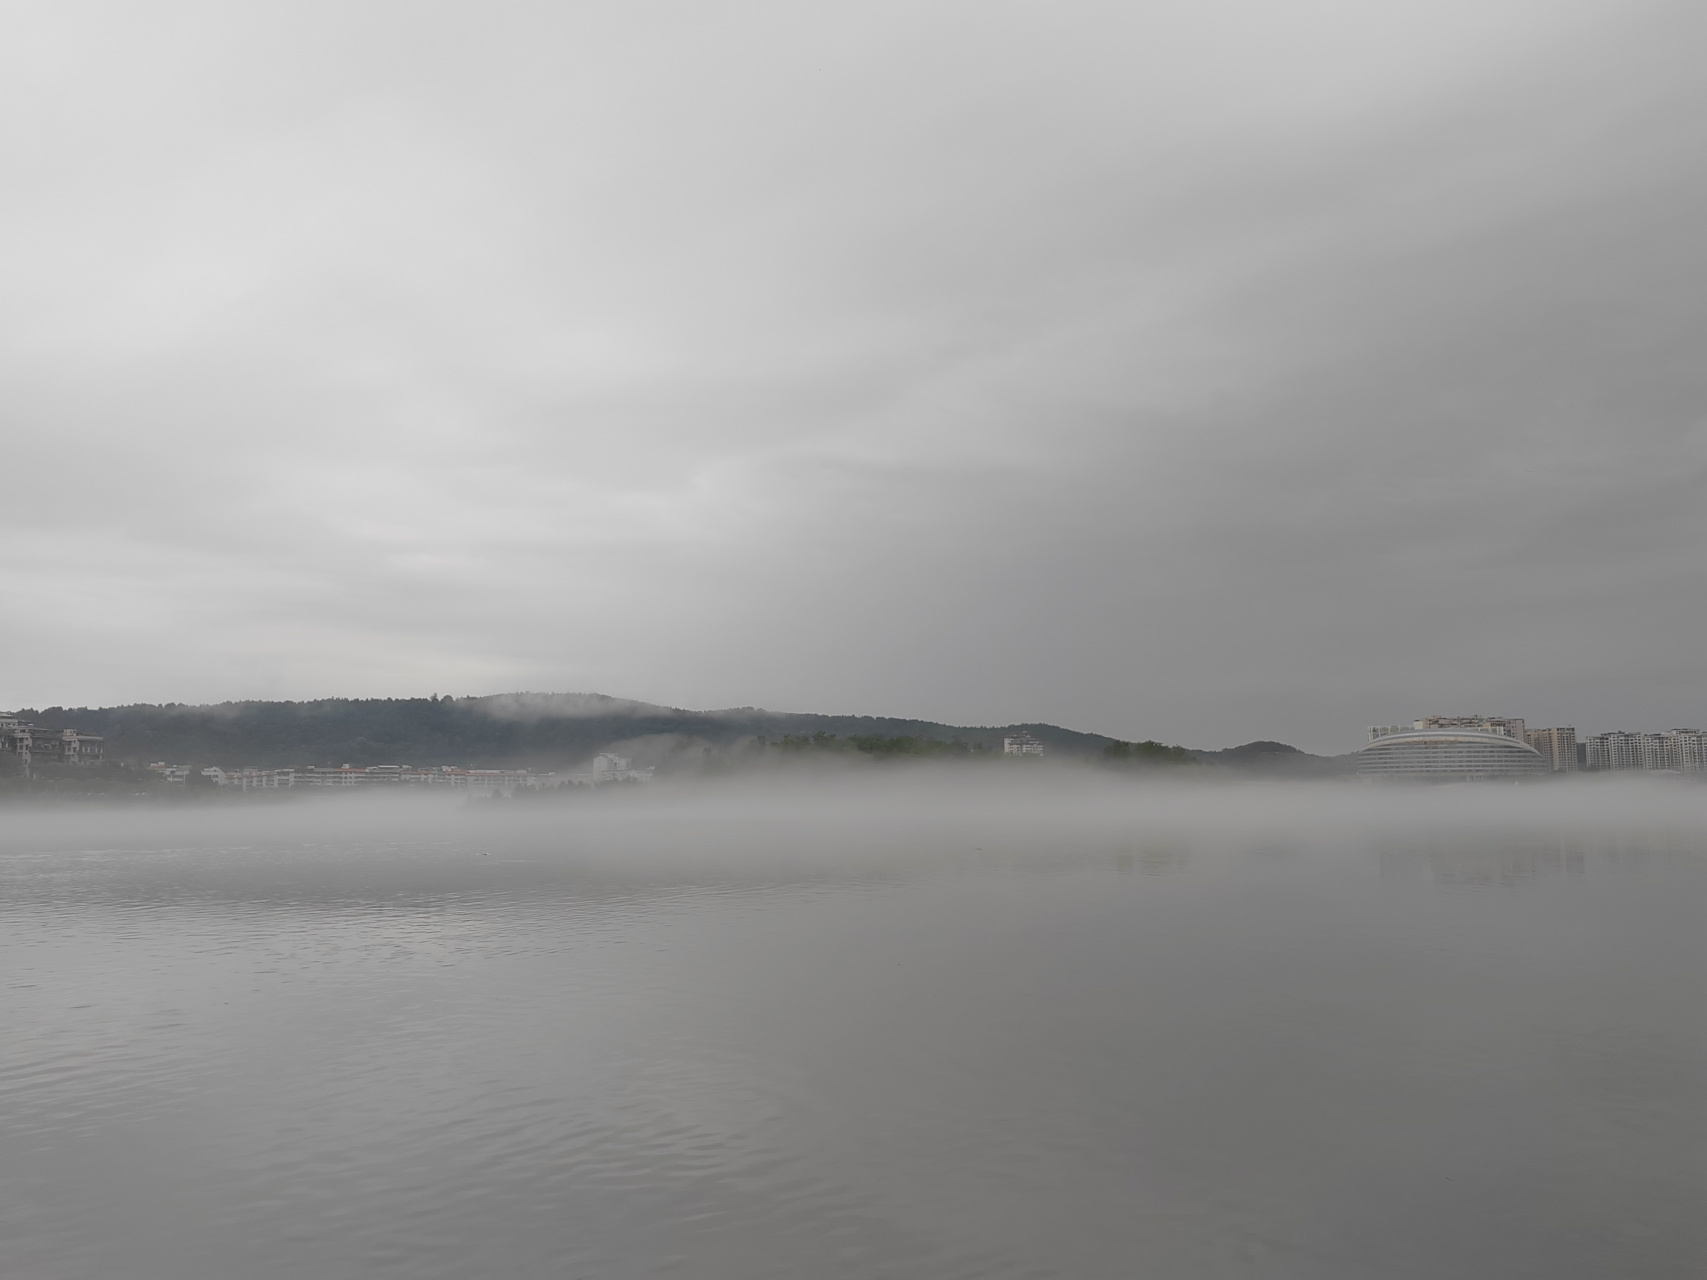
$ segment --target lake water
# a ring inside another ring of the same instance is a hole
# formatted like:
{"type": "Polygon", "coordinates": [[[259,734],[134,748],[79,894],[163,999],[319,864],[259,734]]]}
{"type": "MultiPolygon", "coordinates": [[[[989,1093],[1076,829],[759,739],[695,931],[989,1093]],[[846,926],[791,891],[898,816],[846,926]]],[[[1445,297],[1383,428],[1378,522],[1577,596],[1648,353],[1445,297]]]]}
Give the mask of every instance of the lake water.
{"type": "Polygon", "coordinates": [[[484,806],[347,802],[128,813],[8,812],[0,821],[0,1274],[8,1280],[407,1277],[1357,1277],[1683,1277],[1707,1274],[1707,789],[1544,788],[1375,795],[1358,787],[1107,789],[1048,784],[990,794],[868,783],[484,806]]]}

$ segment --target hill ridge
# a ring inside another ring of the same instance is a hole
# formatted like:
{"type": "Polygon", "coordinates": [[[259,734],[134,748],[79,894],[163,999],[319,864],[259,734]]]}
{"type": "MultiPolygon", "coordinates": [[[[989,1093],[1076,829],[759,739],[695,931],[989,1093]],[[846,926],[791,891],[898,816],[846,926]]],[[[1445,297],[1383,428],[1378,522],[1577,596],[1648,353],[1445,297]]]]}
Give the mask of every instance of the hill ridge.
{"type": "MultiPolygon", "coordinates": [[[[750,706],[695,710],[594,692],[511,692],[466,697],[249,699],[206,704],[138,703],[112,707],[20,709],[22,714],[50,728],[71,727],[106,737],[108,758],[139,763],[161,760],[223,767],[406,763],[418,765],[516,766],[561,769],[583,762],[600,751],[620,744],[648,763],[666,764],[685,753],[732,746],[745,740],[816,734],[938,738],[999,752],[1003,734],[1023,730],[1042,742],[1049,757],[1097,757],[1116,738],[1039,721],[987,725],[957,725],[915,717],[776,711],[750,706]]],[[[1220,751],[1190,751],[1203,762],[1249,768],[1289,762],[1288,772],[1325,760],[1281,743],[1259,741],[1220,751]]]]}

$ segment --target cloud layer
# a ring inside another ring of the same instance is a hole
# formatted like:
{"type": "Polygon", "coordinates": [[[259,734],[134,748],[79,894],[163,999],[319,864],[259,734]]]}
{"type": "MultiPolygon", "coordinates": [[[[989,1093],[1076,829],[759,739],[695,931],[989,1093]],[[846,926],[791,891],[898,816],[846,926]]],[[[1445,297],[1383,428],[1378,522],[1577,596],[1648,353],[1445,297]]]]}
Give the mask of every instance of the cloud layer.
{"type": "Polygon", "coordinates": [[[1693,59],[1707,23],[1685,4],[1203,0],[1145,5],[870,4],[839,11],[775,4],[51,5],[24,14],[0,58],[0,143],[15,195],[0,213],[0,385],[6,425],[0,575],[12,621],[0,642],[0,704],[587,688],[690,707],[743,704],[996,722],[1031,718],[1207,746],[1262,736],[1345,750],[1369,721],[1475,708],[1597,728],[1707,720],[1699,642],[1707,616],[1704,253],[1707,97],[1693,59]]]}

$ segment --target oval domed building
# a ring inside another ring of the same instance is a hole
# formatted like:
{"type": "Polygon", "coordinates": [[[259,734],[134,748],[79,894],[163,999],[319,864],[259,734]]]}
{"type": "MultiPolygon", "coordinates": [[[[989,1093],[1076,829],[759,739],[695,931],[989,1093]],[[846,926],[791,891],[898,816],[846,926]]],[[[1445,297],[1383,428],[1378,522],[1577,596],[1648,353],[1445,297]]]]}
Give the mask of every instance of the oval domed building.
{"type": "Polygon", "coordinates": [[[1528,744],[1503,734],[1465,729],[1440,728],[1394,732],[1375,738],[1358,752],[1357,771],[1362,776],[1408,780],[1458,781],[1526,777],[1550,772],[1546,759],[1528,744]]]}

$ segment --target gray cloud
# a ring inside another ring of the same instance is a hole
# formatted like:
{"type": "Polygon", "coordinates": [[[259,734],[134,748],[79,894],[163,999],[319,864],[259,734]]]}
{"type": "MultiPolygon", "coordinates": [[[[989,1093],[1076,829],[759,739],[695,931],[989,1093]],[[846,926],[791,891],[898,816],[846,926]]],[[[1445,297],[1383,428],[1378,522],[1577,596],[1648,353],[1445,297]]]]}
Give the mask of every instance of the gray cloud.
{"type": "Polygon", "coordinates": [[[1618,3],[1220,3],[1136,6],[869,5],[838,14],[778,5],[43,6],[24,16],[5,56],[1,145],[16,195],[0,215],[0,371],[6,427],[0,577],[14,619],[0,640],[0,704],[587,688],[688,707],[748,704],[984,721],[1048,718],[1110,733],[1211,745],[1261,736],[1344,750],[1368,721],[1472,706],[1596,728],[1700,721],[1707,436],[1703,429],[1704,94],[1690,56],[1705,32],[1691,6],[1618,3]]]}

